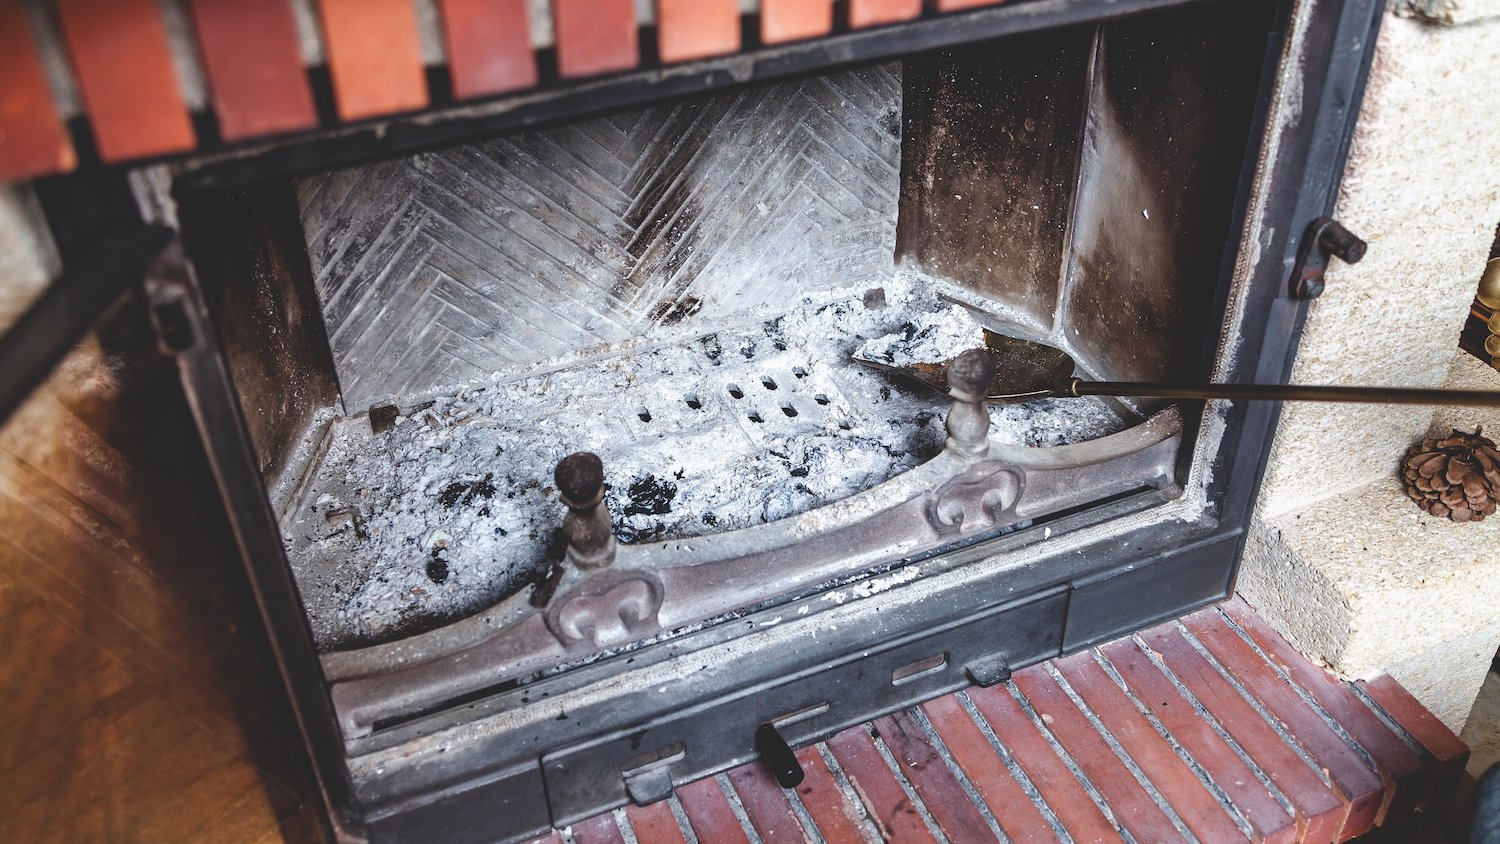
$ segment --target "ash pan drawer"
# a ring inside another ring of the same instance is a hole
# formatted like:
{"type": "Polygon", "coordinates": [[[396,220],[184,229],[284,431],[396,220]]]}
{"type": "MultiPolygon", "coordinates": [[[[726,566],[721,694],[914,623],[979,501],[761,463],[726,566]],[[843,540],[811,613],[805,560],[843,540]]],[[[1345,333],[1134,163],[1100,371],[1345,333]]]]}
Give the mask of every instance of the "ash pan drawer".
{"type": "MultiPolygon", "coordinates": [[[[699,701],[678,713],[546,754],[541,762],[554,825],[562,827],[632,801],[643,804],[666,798],[675,787],[757,758],[753,734],[761,723],[772,722],[791,745],[802,746],[869,719],[976,683],[986,685],[1007,679],[1010,670],[1060,654],[1069,591],[1065,584],[1019,601],[993,607],[923,633],[892,640],[784,677],[769,679],[733,696],[699,701]]],[[[804,640],[807,647],[817,647],[812,626],[804,640]]]]}

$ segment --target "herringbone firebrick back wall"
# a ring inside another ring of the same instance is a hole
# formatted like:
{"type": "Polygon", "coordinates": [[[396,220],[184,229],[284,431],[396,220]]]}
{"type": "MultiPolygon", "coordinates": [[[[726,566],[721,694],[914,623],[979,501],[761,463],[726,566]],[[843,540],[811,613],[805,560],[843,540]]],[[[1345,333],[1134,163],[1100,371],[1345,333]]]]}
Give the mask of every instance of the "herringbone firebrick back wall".
{"type": "Polygon", "coordinates": [[[877,286],[892,270],[900,176],[901,68],[892,64],[657,106],[310,177],[297,184],[304,230],[346,406],[353,412],[385,397],[413,397],[505,368],[542,369],[630,340],[713,331],[748,313],[787,308],[803,292],[866,280],[877,286]]]}

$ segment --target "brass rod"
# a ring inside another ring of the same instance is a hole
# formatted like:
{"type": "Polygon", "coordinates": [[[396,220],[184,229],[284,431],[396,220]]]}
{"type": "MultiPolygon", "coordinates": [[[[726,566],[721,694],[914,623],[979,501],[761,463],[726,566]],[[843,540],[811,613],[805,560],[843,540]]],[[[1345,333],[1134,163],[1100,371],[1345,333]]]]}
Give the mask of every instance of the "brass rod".
{"type": "Polygon", "coordinates": [[[1082,395],[1195,399],[1262,400],[1470,406],[1500,406],[1500,391],[1461,390],[1310,385],[1179,384],[1158,382],[1093,382],[1071,379],[1064,389],[1064,395],[1082,395]]]}

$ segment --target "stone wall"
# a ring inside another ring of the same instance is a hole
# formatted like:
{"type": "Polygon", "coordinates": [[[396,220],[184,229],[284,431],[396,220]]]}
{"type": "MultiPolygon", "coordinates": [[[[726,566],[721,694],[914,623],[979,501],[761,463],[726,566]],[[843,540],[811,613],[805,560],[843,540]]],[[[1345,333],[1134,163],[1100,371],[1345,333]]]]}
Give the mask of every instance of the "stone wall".
{"type": "MultiPolygon", "coordinates": [[[[1455,729],[1463,724],[1500,637],[1500,518],[1466,526],[1428,516],[1405,499],[1396,471],[1402,452],[1431,428],[1476,427],[1500,433],[1500,411],[1306,404],[1284,408],[1238,587],[1243,595],[1301,649],[1347,677],[1389,672],[1455,729]]],[[[1445,383],[1500,390],[1500,373],[1457,351],[1457,340],[1500,220],[1500,131],[1496,131],[1493,103],[1500,102],[1500,3],[1442,0],[1444,11],[1426,0],[1407,3],[1386,18],[1335,216],[1370,243],[1364,262],[1331,268],[1326,293],[1312,304],[1293,375],[1296,383],[1432,386],[1445,383]]]]}

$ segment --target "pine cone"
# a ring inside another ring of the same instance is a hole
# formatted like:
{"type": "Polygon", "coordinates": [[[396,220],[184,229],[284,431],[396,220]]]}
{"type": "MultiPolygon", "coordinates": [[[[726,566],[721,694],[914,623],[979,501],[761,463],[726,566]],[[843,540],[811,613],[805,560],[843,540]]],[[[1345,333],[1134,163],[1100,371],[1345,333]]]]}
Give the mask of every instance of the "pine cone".
{"type": "Polygon", "coordinates": [[[1435,516],[1446,517],[1459,522],[1480,521],[1496,512],[1500,496],[1500,455],[1493,441],[1481,435],[1481,428],[1470,434],[1455,429],[1446,437],[1427,438],[1409,448],[1403,460],[1403,480],[1409,497],[1420,507],[1435,516]]]}

